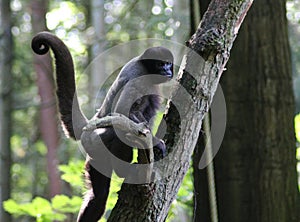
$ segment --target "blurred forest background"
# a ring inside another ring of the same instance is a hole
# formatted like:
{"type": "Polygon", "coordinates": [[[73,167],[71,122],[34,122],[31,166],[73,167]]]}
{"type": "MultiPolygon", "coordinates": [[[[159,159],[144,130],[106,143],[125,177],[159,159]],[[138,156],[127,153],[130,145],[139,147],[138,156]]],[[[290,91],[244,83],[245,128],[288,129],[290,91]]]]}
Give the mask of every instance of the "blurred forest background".
{"type": "MultiPolygon", "coordinates": [[[[84,157],[78,148],[78,144],[66,138],[63,133],[56,115],[56,105],[53,82],[53,74],[52,62],[49,56],[34,56],[30,46],[31,40],[36,32],[48,30],[60,37],[67,44],[74,58],[80,101],[89,117],[93,114],[94,104],[99,82],[99,70],[110,66],[109,62],[102,67],[87,69],[93,59],[102,52],[114,46],[136,39],[151,38],[166,39],[183,44],[190,36],[195,24],[191,16],[198,7],[191,8],[191,1],[159,0],[148,1],[128,0],[72,0],[68,1],[58,0],[46,1],[40,0],[1,0],[0,19],[0,45],[1,49],[0,64],[0,93],[1,97],[0,108],[2,117],[0,125],[1,133],[0,139],[1,159],[1,192],[0,201],[10,199],[2,206],[15,217],[11,218],[1,211],[0,218],[8,218],[4,222],[15,221],[73,221],[79,209],[84,188],[82,180],[84,157]],[[10,39],[2,38],[8,31],[6,27],[10,28],[12,35],[10,39]]],[[[296,149],[300,144],[300,95],[300,1],[295,0],[286,2],[286,14],[288,21],[289,38],[292,55],[292,66],[294,90],[296,108],[294,113],[295,119],[295,156],[298,160],[298,183],[300,188],[300,148],[296,149]]],[[[193,168],[191,167],[172,206],[167,221],[193,221],[194,207],[194,199],[193,168]]],[[[107,207],[107,216],[116,201],[121,180],[115,177],[107,207]]]]}

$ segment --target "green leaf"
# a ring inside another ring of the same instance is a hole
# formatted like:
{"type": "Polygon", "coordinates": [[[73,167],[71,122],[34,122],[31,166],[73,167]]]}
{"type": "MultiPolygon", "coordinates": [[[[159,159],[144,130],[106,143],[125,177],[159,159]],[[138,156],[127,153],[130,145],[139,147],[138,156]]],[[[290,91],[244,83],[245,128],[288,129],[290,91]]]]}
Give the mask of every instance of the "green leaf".
{"type": "Polygon", "coordinates": [[[44,214],[50,214],[48,213],[53,211],[52,210],[51,205],[49,201],[45,199],[40,197],[36,197],[32,202],[31,204],[25,205],[24,204],[25,208],[24,209],[28,210],[29,215],[30,215],[37,218],[41,215],[44,214]]]}
{"type": "Polygon", "coordinates": [[[300,142],[300,114],[299,114],[295,116],[294,121],[295,127],[295,131],[296,137],[298,142],[300,142]]]}
{"type": "Polygon", "coordinates": [[[64,195],[57,195],[53,198],[52,199],[52,205],[55,210],[59,212],[66,213],[75,213],[79,211],[82,202],[82,198],[77,196],[72,196],[74,197],[70,198],[64,195]]]}
{"type": "Polygon", "coordinates": [[[13,215],[18,217],[23,215],[30,216],[37,219],[35,220],[38,222],[51,222],[55,220],[56,221],[64,221],[66,217],[65,215],[58,212],[54,212],[49,201],[43,198],[39,197],[36,197],[31,203],[19,204],[17,203],[13,200],[9,200],[4,202],[4,209],[13,215]]]}
{"type": "Polygon", "coordinates": [[[84,161],[70,161],[68,165],[61,165],[59,166],[59,170],[63,173],[61,177],[64,180],[73,186],[82,187],[83,187],[82,173],[83,171],[84,161]]]}
{"type": "Polygon", "coordinates": [[[11,214],[16,215],[22,215],[22,213],[19,206],[14,200],[10,199],[8,200],[3,202],[3,208],[8,212],[11,214]]]}

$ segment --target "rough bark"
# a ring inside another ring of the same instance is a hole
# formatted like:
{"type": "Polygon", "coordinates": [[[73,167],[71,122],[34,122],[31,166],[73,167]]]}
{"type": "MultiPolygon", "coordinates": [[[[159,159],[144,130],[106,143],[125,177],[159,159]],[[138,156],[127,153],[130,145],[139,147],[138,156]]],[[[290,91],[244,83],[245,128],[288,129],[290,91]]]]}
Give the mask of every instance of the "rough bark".
{"type": "Polygon", "coordinates": [[[218,84],[219,80],[229,56],[229,52],[245,15],[253,1],[223,0],[214,0],[211,4],[196,32],[190,40],[188,44],[191,50],[187,52],[184,59],[185,63],[179,74],[182,78],[179,81],[180,88],[183,87],[189,94],[191,98],[185,99],[181,90],[175,90],[168,112],[165,118],[168,128],[165,140],[167,144],[169,152],[168,156],[161,165],[156,165],[156,170],[161,173],[162,179],[149,184],[139,185],[123,184],[120,192],[118,201],[109,218],[108,221],[164,221],[167,215],[170,205],[174,199],[190,163],[190,158],[197,140],[200,129],[203,116],[207,112],[218,84]],[[179,104],[182,109],[180,118],[174,104],[179,104]],[[203,59],[199,59],[200,54],[203,59]]]}
{"type": "Polygon", "coordinates": [[[11,31],[11,21],[10,0],[1,0],[0,3],[0,202],[1,206],[0,211],[0,221],[10,222],[11,218],[9,214],[5,212],[2,206],[2,202],[10,198],[11,186],[11,176],[10,172],[11,166],[11,148],[10,144],[11,130],[11,124],[12,102],[11,94],[12,88],[12,74],[11,70],[12,66],[12,57],[13,45],[11,31]]]}
{"type": "MultiPolygon", "coordinates": [[[[198,141],[193,154],[193,176],[194,182],[193,180],[194,190],[194,203],[193,220],[194,222],[207,221],[211,221],[209,198],[208,190],[209,192],[207,173],[207,167],[203,169],[199,170],[199,163],[203,154],[205,146],[205,139],[206,133],[203,128],[199,135],[198,141]]],[[[191,23],[190,27],[192,32],[195,32],[196,26],[196,21],[200,19],[204,14],[208,7],[210,0],[200,1],[202,0],[190,0],[191,18],[191,23]]]]}
{"type": "MultiPolygon", "coordinates": [[[[41,56],[34,55],[34,68],[37,75],[37,82],[40,99],[41,100],[40,113],[39,126],[41,133],[42,138],[47,148],[47,168],[49,183],[49,197],[53,197],[57,194],[61,193],[61,182],[58,167],[57,148],[58,150],[60,135],[59,137],[58,125],[56,99],[54,92],[55,92],[53,77],[53,73],[52,62],[51,58],[49,54],[41,56]]],[[[45,17],[47,12],[48,1],[40,0],[34,0],[30,2],[32,19],[33,32],[36,33],[47,30],[45,17]]]]}
{"type": "MultiPolygon", "coordinates": [[[[292,78],[290,54],[287,33],[287,24],[285,6],[285,1],[277,0],[273,1],[265,0],[255,1],[245,21],[232,51],[232,55],[221,83],[225,94],[228,117],[226,133],[222,146],[215,160],[216,167],[219,214],[223,221],[238,222],[242,221],[273,222],[289,221],[293,222],[300,221],[299,216],[300,209],[299,194],[297,187],[297,181],[295,151],[295,143],[293,122],[294,112],[294,102],[292,88],[292,78]]],[[[208,212],[203,211],[198,221],[204,221],[209,217],[208,212]]]]}

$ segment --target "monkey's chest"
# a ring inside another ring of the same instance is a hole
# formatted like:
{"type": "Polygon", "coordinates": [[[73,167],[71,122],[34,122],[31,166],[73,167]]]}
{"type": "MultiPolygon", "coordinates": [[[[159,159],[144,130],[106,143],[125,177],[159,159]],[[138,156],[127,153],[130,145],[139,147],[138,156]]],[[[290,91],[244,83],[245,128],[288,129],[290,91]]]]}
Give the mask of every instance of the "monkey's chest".
{"type": "Polygon", "coordinates": [[[159,96],[155,95],[146,95],[148,96],[143,96],[143,97],[136,100],[132,105],[130,109],[130,113],[138,113],[142,114],[144,118],[148,121],[155,115],[160,105],[160,100],[159,96]]]}

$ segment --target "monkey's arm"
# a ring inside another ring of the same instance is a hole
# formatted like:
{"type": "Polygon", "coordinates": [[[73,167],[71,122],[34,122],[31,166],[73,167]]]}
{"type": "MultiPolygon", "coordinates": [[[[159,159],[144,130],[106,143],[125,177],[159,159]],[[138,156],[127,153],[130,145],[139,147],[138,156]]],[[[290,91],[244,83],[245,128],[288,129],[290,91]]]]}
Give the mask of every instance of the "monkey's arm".
{"type": "Polygon", "coordinates": [[[122,88],[128,81],[129,79],[122,76],[118,76],[116,80],[114,82],[109,89],[105,98],[101,106],[98,110],[97,112],[92,119],[96,118],[100,118],[105,116],[112,112],[112,108],[113,104],[117,99],[118,98],[118,94],[122,88]]]}
{"type": "Polygon", "coordinates": [[[93,131],[96,129],[111,127],[116,127],[116,128],[127,132],[134,135],[138,136],[145,135],[151,132],[147,124],[143,122],[139,123],[136,123],[125,116],[121,114],[117,113],[111,113],[111,114],[105,117],[101,118],[95,118],[95,117],[90,121],[89,121],[83,129],[85,131],[93,131]]]}
{"type": "Polygon", "coordinates": [[[82,128],[87,124],[87,120],[81,110],[79,106],[78,99],[76,93],[76,88],[74,76],[74,69],[72,57],[68,49],[64,43],[60,39],[54,35],[48,32],[39,32],[32,40],[32,48],[34,52],[40,55],[46,54],[49,50],[50,47],[55,54],[56,71],[57,93],[60,115],[61,113],[61,119],[68,134],[74,139],[79,139],[82,133],[82,128]]]}
{"type": "MultiPolygon", "coordinates": [[[[113,126],[119,129],[127,132],[131,135],[132,141],[134,138],[138,138],[138,140],[135,140],[138,144],[140,140],[140,146],[145,147],[150,147],[148,140],[147,135],[151,134],[151,132],[147,122],[136,123],[125,116],[117,113],[113,113],[108,116],[101,118],[95,118],[87,123],[89,124],[84,127],[84,131],[93,131],[96,129],[104,128],[113,126]]],[[[153,148],[155,153],[155,160],[159,160],[166,156],[166,147],[164,141],[152,135],[152,140],[151,144],[153,144],[153,148]]],[[[83,137],[81,141],[86,141],[83,137]]],[[[96,145],[93,146],[97,149],[96,145]]],[[[89,143],[87,146],[91,146],[89,143]]],[[[85,134],[82,135],[85,136],[85,134]]]]}

